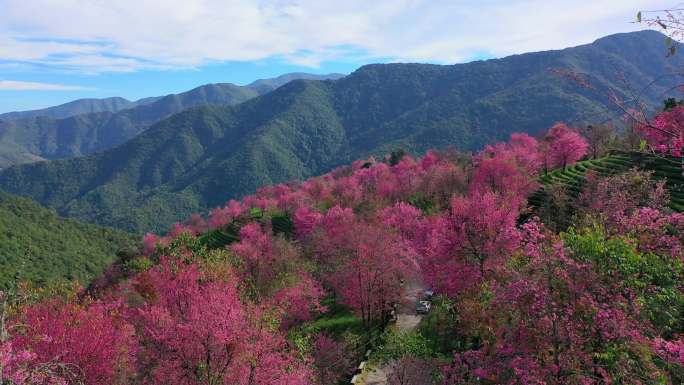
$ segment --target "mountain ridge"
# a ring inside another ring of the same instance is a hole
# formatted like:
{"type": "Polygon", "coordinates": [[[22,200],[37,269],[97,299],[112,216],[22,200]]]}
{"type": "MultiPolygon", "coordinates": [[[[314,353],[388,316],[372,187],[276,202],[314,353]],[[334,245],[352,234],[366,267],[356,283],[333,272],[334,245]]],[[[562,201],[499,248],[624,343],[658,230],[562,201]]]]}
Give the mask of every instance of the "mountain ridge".
{"type": "Polygon", "coordinates": [[[32,118],[41,116],[56,119],[60,119],[87,113],[106,112],[116,112],[151,102],[154,100],[142,99],[139,101],[131,101],[122,97],[109,97],[107,98],[83,98],[64,103],[59,105],[38,109],[0,113],[0,119],[5,121],[32,118]]]}
{"type": "MultiPolygon", "coordinates": [[[[56,159],[87,155],[114,147],[137,135],[153,124],[165,118],[189,108],[206,105],[237,104],[271,91],[294,79],[301,77],[312,79],[339,78],[342,74],[332,74],[320,75],[301,73],[284,74],[274,79],[262,79],[245,86],[240,86],[230,83],[215,83],[202,85],[182,93],[141,99],[133,103],[122,98],[109,98],[116,100],[124,106],[115,111],[105,109],[101,111],[67,116],[57,119],[50,116],[36,115],[46,111],[55,111],[57,115],[61,106],[71,105],[69,103],[48,109],[13,113],[19,118],[3,120],[0,114],[0,168],[22,163],[30,163],[37,160],[56,159]],[[25,114],[29,117],[20,117],[25,114]]],[[[85,99],[88,100],[110,100],[108,99],[85,99]]],[[[70,103],[79,104],[78,100],[70,103]]]]}
{"type": "MultiPolygon", "coordinates": [[[[83,220],[134,231],[164,231],[170,223],[253,191],[260,186],[300,179],[325,172],[339,165],[370,155],[384,155],[398,146],[417,154],[432,148],[456,147],[461,150],[476,150],[489,143],[504,139],[512,132],[539,133],[558,121],[577,124],[592,123],[613,115],[617,111],[605,92],[612,89],[622,96],[628,93],[621,82],[623,74],[633,81],[637,89],[671,68],[684,66],[684,59],[666,58],[659,41],[663,36],[653,31],[627,34],[627,44],[622,36],[568,49],[525,54],[499,59],[447,66],[397,63],[367,65],[341,79],[321,81],[295,80],[271,92],[238,105],[199,107],[184,111],[158,123],[144,133],[116,148],[93,156],[13,167],[0,173],[0,187],[10,192],[28,196],[56,209],[62,214],[83,220]],[[553,68],[584,73],[592,86],[588,88],[554,74],[553,68]],[[625,73],[614,73],[618,67],[625,73]]],[[[643,98],[651,107],[660,104],[660,95],[670,83],[657,83],[643,98]]]]}

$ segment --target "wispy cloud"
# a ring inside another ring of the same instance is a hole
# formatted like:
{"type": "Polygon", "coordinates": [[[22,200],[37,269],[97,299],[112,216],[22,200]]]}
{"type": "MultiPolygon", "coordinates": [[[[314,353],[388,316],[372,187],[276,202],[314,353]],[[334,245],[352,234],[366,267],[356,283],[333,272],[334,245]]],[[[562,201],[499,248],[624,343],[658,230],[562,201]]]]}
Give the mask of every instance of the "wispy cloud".
{"type": "Polygon", "coordinates": [[[277,57],[289,63],[314,67],[325,61],[345,59],[345,54],[402,61],[422,61],[450,63],[468,60],[483,55],[498,56],[588,43],[602,35],[640,28],[631,23],[638,9],[665,7],[671,4],[660,0],[577,0],[572,2],[543,0],[272,0],[125,0],[96,2],[88,0],[4,0],[0,21],[0,61],[31,63],[84,72],[119,72],[166,68],[190,68],[223,61],[254,61],[277,57]]]}
{"type": "Polygon", "coordinates": [[[0,80],[0,91],[76,91],[93,90],[92,88],[70,85],[35,82],[18,81],[8,80],[0,80]]]}

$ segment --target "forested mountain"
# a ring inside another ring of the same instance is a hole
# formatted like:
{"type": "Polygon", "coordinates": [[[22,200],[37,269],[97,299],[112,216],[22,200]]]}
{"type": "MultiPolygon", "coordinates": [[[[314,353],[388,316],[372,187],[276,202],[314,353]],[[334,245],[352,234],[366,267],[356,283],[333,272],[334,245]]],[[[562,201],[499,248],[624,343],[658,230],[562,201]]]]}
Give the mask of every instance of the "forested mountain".
{"type": "Polygon", "coordinates": [[[514,130],[536,134],[560,120],[573,124],[602,121],[614,115],[614,105],[608,95],[610,89],[626,99],[630,92],[623,79],[629,79],[629,88],[640,90],[655,79],[661,79],[643,92],[643,102],[652,105],[660,104],[664,94],[678,80],[661,76],[684,65],[681,55],[667,58],[663,52],[663,35],[649,31],[608,36],[588,45],[560,50],[517,55],[501,59],[446,66],[422,64],[380,64],[364,66],[350,75],[335,81],[294,81],[274,91],[236,106],[209,106],[184,111],[158,123],[137,137],[114,149],[93,156],[11,167],[0,174],[0,189],[33,198],[67,216],[133,231],[164,230],[168,224],[195,212],[217,206],[229,198],[242,196],[261,186],[322,173],[339,164],[399,147],[419,153],[429,148],[452,146],[462,150],[474,149],[506,137],[514,130]],[[558,72],[581,73],[583,81],[569,80],[558,72]]]}
{"type": "Polygon", "coordinates": [[[77,222],[73,220],[59,217],[53,209],[44,208],[29,199],[0,193],[0,290],[6,287],[15,277],[22,281],[26,280],[39,285],[49,284],[61,279],[77,279],[83,283],[101,274],[105,268],[115,260],[118,251],[135,250],[140,239],[121,231],[77,222]]]}
{"type": "Polygon", "coordinates": [[[112,98],[94,99],[80,99],[65,103],[57,106],[34,110],[9,112],[0,114],[0,120],[5,121],[21,119],[33,118],[41,116],[56,119],[60,119],[76,115],[101,112],[110,112],[114,113],[126,109],[153,102],[156,98],[147,98],[133,102],[121,97],[110,97],[112,98]]]}
{"type": "Polygon", "coordinates": [[[313,79],[340,78],[340,74],[320,75],[297,73],[282,76],[277,78],[260,80],[246,86],[239,86],[228,83],[204,85],[183,93],[142,99],[136,103],[120,98],[96,100],[78,100],[64,105],[42,110],[11,113],[0,115],[0,168],[45,159],[57,159],[86,155],[114,147],[135,136],[153,124],[176,113],[192,107],[212,105],[234,105],[271,91],[294,79],[302,78],[313,79]]]}

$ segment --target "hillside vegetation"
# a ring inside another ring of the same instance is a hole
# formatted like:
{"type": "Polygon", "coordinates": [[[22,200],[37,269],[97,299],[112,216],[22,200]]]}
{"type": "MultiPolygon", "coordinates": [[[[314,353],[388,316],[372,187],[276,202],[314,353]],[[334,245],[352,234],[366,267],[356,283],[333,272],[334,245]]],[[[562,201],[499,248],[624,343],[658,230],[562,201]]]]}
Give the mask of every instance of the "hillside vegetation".
{"type": "MultiPolygon", "coordinates": [[[[557,123],[538,140],[524,133],[513,133],[507,142],[492,143],[470,158],[454,151],[429,151],[420,159],[395,152],[385,160],[361,159],[305,181],[266,186],[238,201],[234,199],[206,214],[194,214],[163,235],[145,234],[143,251],[120,260],[86,289],[34,302],[22,300],[22,292],[12,297],[5,340],[0,342],[0,355],[7,377],[16,383],[53,381],[70,385],[139,384],[324,385],[348,384],[360,361],[368,359],[364,368],[385,367],[389,385],[604,384],[681,384],[684,380],[684,286],[684,214],[673,212],[665,184],[646,171],[628,168],[636,153],[576,163],[587,156],[593,143],[565,124],[557,123]],[[599,170],[566,199],[569,210],[551,210],[541,217],[528,210],[528,199],[544,180],[570,181],[582,168],[599,170]],[[432,304],[423,318],[417,315],[416,300],[425,299],[432,304]],[[419,322],[415,329],[399,327],[403,318],[419,322]]],[[[653,119],[675,124],[679,133],[684,133],[684,107],[678,107],[653,119]]],[[[683,142],[676,137],[669,155],[680,157],[683,142]]],[[[649,135],[652,126],[637,127],[649,135]]]]}
{"type": "Polygon", "coordinates": [[[119,251],[128,251],[136,249],[139,239],[122,231],[86,224],[82,224],[72,220],[59,217],[53,209],[47,209],[28,199],[0,193],[0,290],[5,288],[16,278],[22,281],[28,281],[39,286],[46,286],[62,280],[77,280],[85,284],[91,279],[98,276],[115,260],[119,251]]]}
{"type": "Polygon", "coordinates": [[[96,100],[89,99],[81,100],[42,110],[10,113],[0,115],[0,169],[16,164],[28,163],[45,159],[60,159],[86,155],[114,147],[137,135],[150,126],[174,114],[193,107],[213,105],[234,105],[271,91],[294,79],[316,79],[339,78],[340,74],[319,75],[300,73],[293,73],[270,79],[260,80],[246,86],[238,86],[230,83],[208,84],[183,93],[142,99],[136,102],[132,102],[119,98],[96,100]]]}

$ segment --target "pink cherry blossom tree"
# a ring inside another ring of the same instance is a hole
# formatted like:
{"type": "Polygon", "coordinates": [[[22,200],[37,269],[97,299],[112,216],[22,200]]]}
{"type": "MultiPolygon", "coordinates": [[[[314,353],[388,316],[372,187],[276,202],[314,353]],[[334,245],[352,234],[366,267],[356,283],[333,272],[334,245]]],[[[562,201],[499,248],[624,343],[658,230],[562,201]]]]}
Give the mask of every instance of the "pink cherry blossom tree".
{"type": "Polygon", "coordinates": [[[353,351],[342,341],[337,341],[330,337],[324,334],[317,334],[314,344],[314,363],[317,370],[317,383],[321,385],[336,384],[346,376],[352,373],[355,365],[353,351]]]}
{"type": "Polygon", "coordinates": [[[16,334],[11,343],[21,351],[29,352],[36,363],[44,363],[38,367],[55,369],[68,378],[72,378],[67,382],[81,381],[87,385],[107,383],[112,384],[126,384],[134,372],[135,357],[137,350],[133,326],[127,322],[124,316],[125,310],[121,301],[105,302],[94,302],[81,304],[71,303],[63,303],[57,299],[28,306],[18,320],[24,327],[25,333],[16,334]]]}
{"type": "Polygon", "coordinates": [[[213,274],[201,271],[196,265],[179,265],[167,259],[163,259],[160,265],[138,278],[139,287],[145,287],[144,296],[147,300],[137,316],[142,338],[142,348],[148,382],[202,385],[224,384],[261,385],[276,383],[304,384],[308,373],[304,366],[295,361],[287,343],[279,333],[264,326],[264,315],[258,307],[242,304],[235,283],[237,278],[228,271],[213,274]]]}
{"type": "Polygon", "coordinates": [[[466,197],[457,197],[452,200],[451,217],[456,243],[456,252],[459,256],[477,265],[481,278],[485,278],[488,271],[494,268],[502,258],[508,256],[518,245],[519,236],[516,225],[520,204],[516,197],[505,197],[493,192],[488,192],[481,194],[472,194],[466,197]]]}
{"type": "Polygon", "coordinates": [[[549,129],[544,138],[546,146],[544,156],[546,170],[557,168],[565,168],[581,159],[586,155],[588,148],[588,144],[584,138],[576,131],[570,128],[563,123],[558,123],[549,129]]]}
{"type": "Polygon", "coordinates": [[[673,108],[658,114],[650,121],[642,121],[637,123],[636,131],[641,134],[648,143],[652,149],[662,154],[666,154],[676,157],[682,157],[684,149],[684,106],[676,106],[673,108]]]}
{"type": "Polygon", "coordinates": [[[147,302],[140,310],[138,317],[142,336],[141,347],[145,357],[146,375],[150,383],[207,384],[225,384],[238,381],[245,372],[244,366],[240,361],[239,354],[244,348],[246,323],[235,286],[229,279],[213,278],[201,272],[195,265],[179,266],[165,258],[159,266],[138,276],[136,286],[147,302]],[[146,288],[142,293],[140,288],[146,288]]]}
{"type": "Polygon", "coordinates": [[[362,225],[357,225],[352,253],[332,276],[333,285],[346,304],[359,313],[367,330],[370,331],[374,325],[383,323],[391,310],[390,305],[398,300],[401,294],[401,280],[412,276],[417,270],[416,256],[411,248],[396,234],[389,233],[376,226],[362,225]]]}

